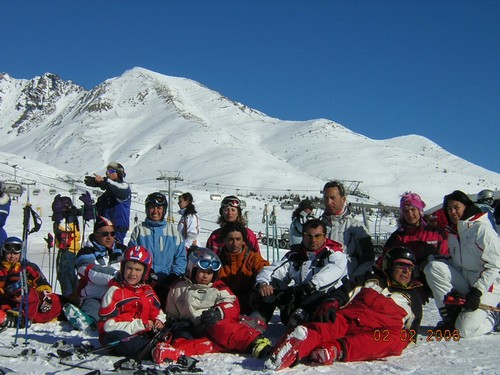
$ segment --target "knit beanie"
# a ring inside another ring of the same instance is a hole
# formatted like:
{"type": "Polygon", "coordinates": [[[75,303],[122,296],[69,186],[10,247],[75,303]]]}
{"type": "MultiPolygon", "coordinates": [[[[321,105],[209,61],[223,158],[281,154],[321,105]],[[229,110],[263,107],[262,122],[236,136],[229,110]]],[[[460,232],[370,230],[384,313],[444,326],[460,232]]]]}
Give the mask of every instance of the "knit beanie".
{"type": "Polygon", "coordinates": [[[425,203],[418,194],[410,192],[409,192],[402,194],[400,201],[400,211],[402,216],[404,209],[404,208],[408,206],[412,206],[417,208],[422,215],[423,213],[423,209],[424,209],[426,205],[425,203]]]}
{"type": "Polygon", "coordinates": [[[102,216],[98,216],[95,221],[94,228],[94,233],[95,233],[101,228],[107,226],[114,226],[111,220],[107,219],[107,218],[102,216]]]}

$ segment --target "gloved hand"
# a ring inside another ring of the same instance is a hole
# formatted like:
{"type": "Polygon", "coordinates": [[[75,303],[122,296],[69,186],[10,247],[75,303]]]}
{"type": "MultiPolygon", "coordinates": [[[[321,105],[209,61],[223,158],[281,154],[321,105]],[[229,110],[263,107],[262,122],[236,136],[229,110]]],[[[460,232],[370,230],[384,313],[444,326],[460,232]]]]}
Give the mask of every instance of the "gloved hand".
{"type": "Polygon", "coordinates": [[[85,221],[89,221],[95,219],[94,212],[93,202],[89,192],[87,190],[86,192],[81,194],[79,198],[79,200],[83,202],[84,206],[83,208],[83,212],[82,216],[85,221]]]}
{"type": "Polygon", "coordinates": [[[43,239],[47,242],[47,246],[49,250],[53,248],[54,244],[54,238],[52,234],[50,233],[48,233],[47,236],[48,237],[43,239]]]}
{"type": "Polygon", "coordinates": [[[84,178],[84,182],[86,186],[93,187],[98,187],[99,185],[97,184],[94,176],[85,176],[84,178]]]}
{"type": "Polygon", "coordinates": [[[313,321],[322,322],[331,322],[333,323],[336,319],[336,313],[340,307],[339,301],[335,300],[327,300],[320,305],[315,311],[313,315],[313,321]]]}
{"type": "Polygon", "coordinates": [[[61,199],[61,195],[57,194],[54,198],[52,205],[52,210],[53,212],[52,217],[52,221],[56,222],[57,223],[63,220],[64,216],[63,211],[65,207],[64,201],[61,199]]]}
{"type": "Polygon", "coordinates": [[[53,302],[48,291],[43,291],[43,296],[42,301],[39,307],[39,311],[42,313],[45,313],[50,311],[52,307],[53,303],[53,302]]]}
{"type": "Polygon", "coordinates": [[[154,287],[158,281],[158,275],[152,270],[150,270],[150,271],[147,281],[146,279],[146,284],[148,284],[154,287]]]}
{"type": "Polygon", "coordinates": [[[304,295],[309,295],[315,292],[317,290],[312,282],[308,282],[308,283],[301,284],[294,287],[296,292],[294,293],[296,293],[304,295]]]}
{"type": "Polygon", "coordinates": [[[468,293],[466,295],[466,299],[464,307],[466,310],[473,311],[477,310],[479,308],[480,300],[481,295],[482,297],[482,292],[478,289],[474,287],[472,287],[468,293]]]}
{"type": "Polygon", "coordinates": [[[200,320],[201,322],[205,327],[205,328],[209,328],[215,325],[218,321],[222,319],[221,313],[220,313],[219,309],[213,308],[206,310],[201,314],[200,320]]]}

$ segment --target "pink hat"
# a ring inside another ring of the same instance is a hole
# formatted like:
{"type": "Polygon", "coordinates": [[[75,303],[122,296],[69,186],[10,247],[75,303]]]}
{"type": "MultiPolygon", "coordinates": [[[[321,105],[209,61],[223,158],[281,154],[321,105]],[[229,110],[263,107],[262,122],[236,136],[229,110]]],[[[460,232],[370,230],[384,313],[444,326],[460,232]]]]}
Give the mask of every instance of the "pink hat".
{"type": "Polygon", "coordinates": [[[400,204],[400,208],[402,214],[403,211],[405,206],[411,206],[416,207],[423,215],[423,209],[424,209],[426,205],[425,203],[418,194],[410,192],[406,192],[408,193],[404,193],[401,197],[400,204]]]}

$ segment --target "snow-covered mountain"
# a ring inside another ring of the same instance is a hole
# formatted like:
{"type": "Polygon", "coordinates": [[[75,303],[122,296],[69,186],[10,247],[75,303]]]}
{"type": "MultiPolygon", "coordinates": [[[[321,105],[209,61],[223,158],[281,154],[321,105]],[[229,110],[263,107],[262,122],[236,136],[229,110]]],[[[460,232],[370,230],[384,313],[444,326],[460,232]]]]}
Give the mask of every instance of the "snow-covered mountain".
{"type": "Polygon", "coordinates": [[[0,75],[0,151],[25,157],[27,162],[34,160],[58,168],[79,180],[86,173],[101,172],[108,161],[117,160],[125,166],[129,180],[138,184],[158,184],[159,171],[180,171],[185,183],[199,189],[243,191],[266,194],[273,191],[310,192],[318,193],[326,180],[333,179],[362,181],[360,189],[370,195],[374,201],[394,205],[405,190],[419,191],[431,205],[439,203],[443,195],[457,188],[473,194],[484,188],[500,189],[500,175],[456,157],[424,137],[413,135],[383,140],[374,140],[353,132],[338,123],[324,119],[305,121],[284,121],[271,117],[232,100],[189,79],[166,76],[141,68],[134,68],[115,78],[109,79],[89,91],[70,81],[65,81],[50,73],[29,80],[15,79],[4,73],[0,75]]]}

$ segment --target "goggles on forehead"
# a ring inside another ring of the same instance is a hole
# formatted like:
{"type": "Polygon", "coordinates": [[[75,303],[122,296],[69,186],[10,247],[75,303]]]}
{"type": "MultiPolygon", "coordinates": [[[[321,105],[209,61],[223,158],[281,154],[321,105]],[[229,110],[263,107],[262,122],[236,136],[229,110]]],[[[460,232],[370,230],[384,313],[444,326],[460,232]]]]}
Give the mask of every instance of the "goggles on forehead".
{"type": "Polygon", "coordinates": [[[238,200],[234,199],[232,200],[224,201],[222,204],[223,207],[240,207],[240,201],[238,200]]]}
{"type": "Polygon", "coordinates": [[[4,244],[3,246],[3,250],[8,253],[20,253],[22,249],[22,246],[23,245],[15,243],[17,244],[4,244]]]}
{"type": "Polygon", "coordinates": [[[214,272],[219,270],[221,267],[221,262],[217,260],[201,259],[199,261],[198,259],[197,265],[200,269],[207,270],[213,270],[214,272]]]}
{"type": "Polygon", "coordinates": [[[165,205],[166,201],[166,197],[162,196],[164,195],[157,194],[157,195],[148,196],[146,200],[146,203],[147,205],[152,204],[160,205],[165,205]]]}

